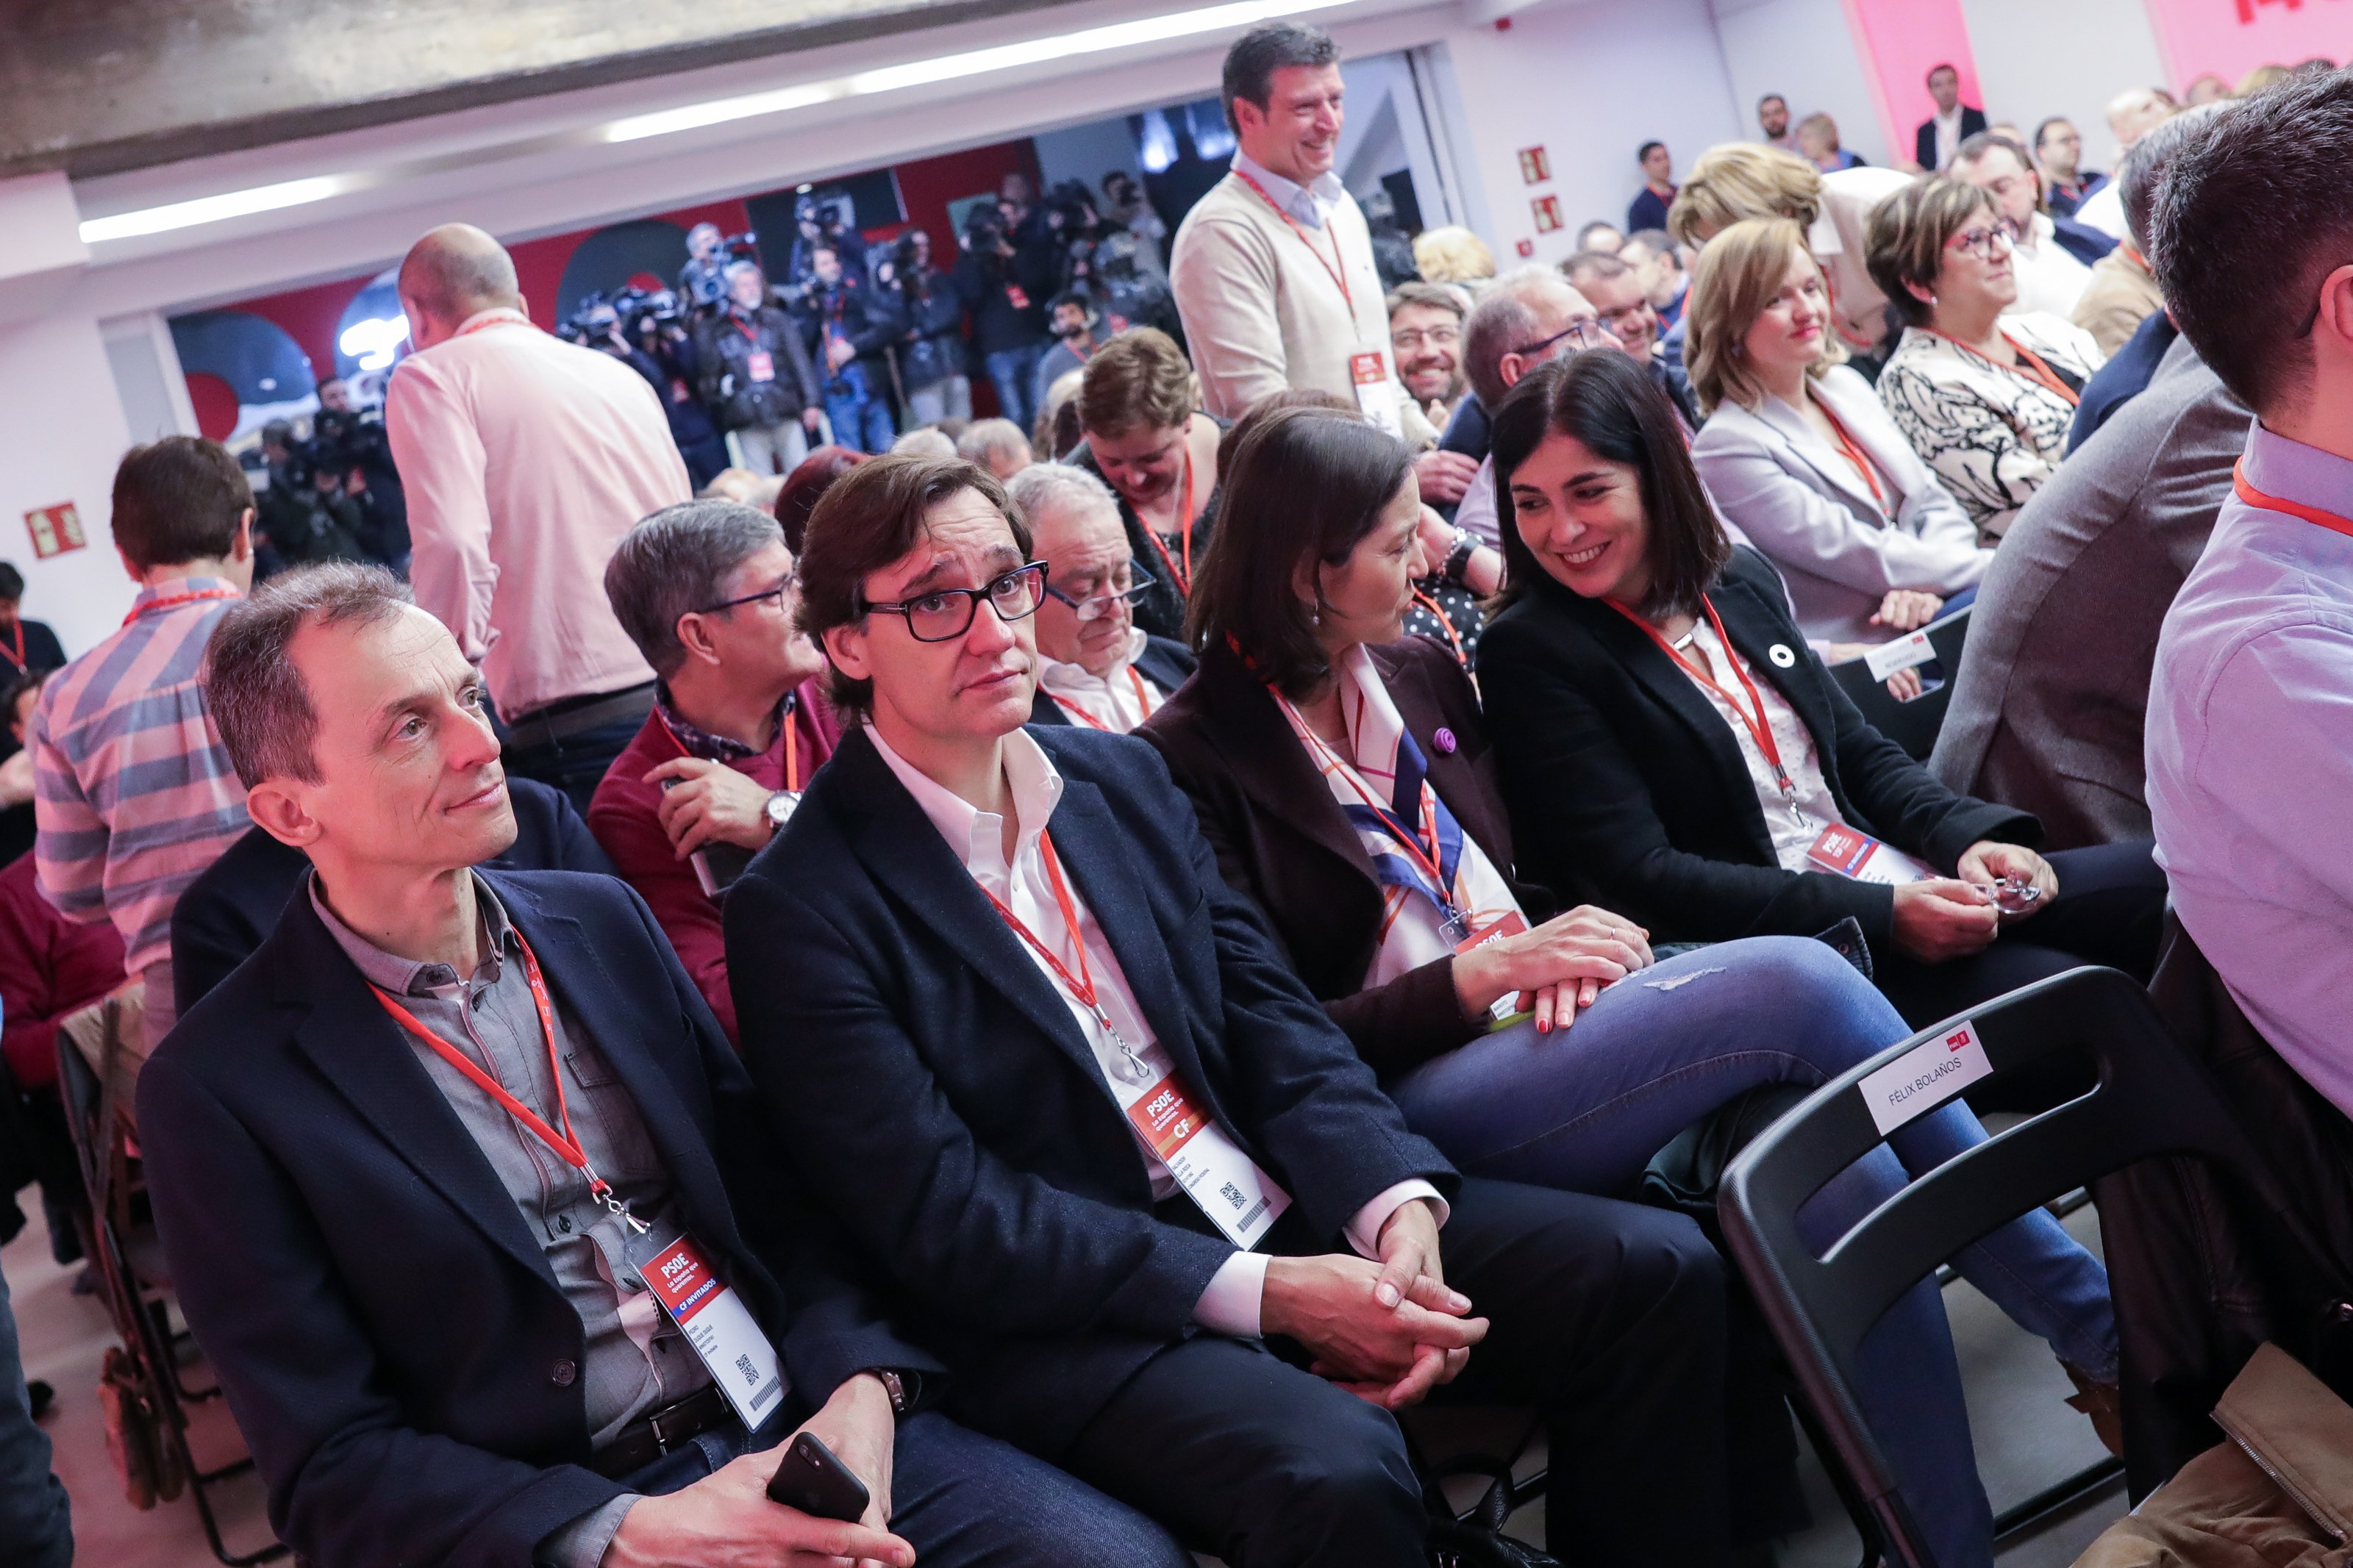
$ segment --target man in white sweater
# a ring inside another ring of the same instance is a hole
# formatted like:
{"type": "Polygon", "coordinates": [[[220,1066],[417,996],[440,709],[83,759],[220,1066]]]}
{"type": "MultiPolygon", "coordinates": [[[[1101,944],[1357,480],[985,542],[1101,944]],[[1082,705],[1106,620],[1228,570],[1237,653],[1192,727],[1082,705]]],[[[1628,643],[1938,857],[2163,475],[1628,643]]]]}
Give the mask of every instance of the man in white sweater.
{"type": "Polygon", "coordinates": [[[1392,359],[1384,298],[1365,218],[1333,168],[1345,115],[1337,45],[1321,29],[1276,21],[1253,27],[1232,44],[1223,67],[1222,96],[1239,146],[1229,174],[1194,206],[1176,234],[1169,276],[1209,413],[1230,420],[1260,398],[1286,388],[1310,388],[1345,396],[1390,431],[1401,434],[1405,395],[1392,359]]]}

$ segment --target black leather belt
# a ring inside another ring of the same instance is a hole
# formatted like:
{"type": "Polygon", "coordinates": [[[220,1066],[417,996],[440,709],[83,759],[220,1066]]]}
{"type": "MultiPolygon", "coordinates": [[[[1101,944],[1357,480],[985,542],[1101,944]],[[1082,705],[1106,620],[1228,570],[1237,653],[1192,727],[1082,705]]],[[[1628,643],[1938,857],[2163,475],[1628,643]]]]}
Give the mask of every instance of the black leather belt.
{"type": "Polygon", "coordinates": [[[695,1436],[733,1418],[732,1407],[723,1392],[714,1385],[708,1385],[697,1393],[654,1410],[627,1425],[609,1443],[593,1455],[590,1468],[608,1479],[620,1479],[671,1451],[695,1436]]]}
{"type": "Polygon", "coordinates": [[[508,744],[521,751],[553,745],[586,731],[627,721],[642,721],[652,709],[657,683],[649,681],[620,691],[561,700],[512,720],[508,724],[508,744]]]}

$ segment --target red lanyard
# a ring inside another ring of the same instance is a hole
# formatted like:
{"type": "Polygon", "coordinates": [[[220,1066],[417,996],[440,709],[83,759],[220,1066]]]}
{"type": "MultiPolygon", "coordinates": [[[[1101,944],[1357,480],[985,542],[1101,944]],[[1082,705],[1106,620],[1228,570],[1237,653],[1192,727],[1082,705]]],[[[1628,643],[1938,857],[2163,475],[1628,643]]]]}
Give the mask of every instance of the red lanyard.
{"type": "Polygon", "coordinates": [[[1270,684],[1267,689],[1285,711],[1311,747],[1324,757],[1381,822],[1414,866],[1424,875],[1438,899],[1441,913],[1451,918],[1456,913],[1453,891],[1441,872],[1441,852],[1431,790],[1426,785],[1419,804],[1421,825],[1419,832],[1409,829],[1366,787],[1355,767],[1334,752],[1328,742],[1313,730],[1286,697],[1270,684]]]}
{"type": "MultiPolygon", "coordinates": [[[[240,591],[233,587],[221,587],[164,595],[136,606],[123,617],[122,626],[127,627],[150,613],[191,603],[240,597],[240,591]]],[[[21,663],[22,637],[20,623],[18,647],[21,663]]]]}
{"type": "Polygon", "coordinates": [[[1039,849],[1078,967],[1075,974],[1060,959],[1008,905],[985,887],[980,889],[1012,931],[1034,950],[1073,996],[1082,1004],[1106,1031],[1119,1037],[1101,1003],[1081,933],[1077,911],[1048,832],[1040,830],[1039,849]]]}
{"type": "Polygon", "coordinates": [[[1413,599],[1436,619],[1448,638],[1457,661],[1468,668],[1468,659],[1461,639],[1450,616],[1438,600],[1416,587],[1413,591],[1413,599]]]}
{"type": "Polygon", "coordinates": [[[558,1054],[552,1005],[534,954],[518,931],[514,935],[545,1040],[561,1133],[526,1106],[491,1075],[427,1026],[381,988],[372,988],[386,1012],[407,1031],[470,1080],[547,1147],[586,1177],[593,1197],[642,1235],[649,1226],[636,1219],[588,1163],[585,1151],[572,1129],[558,1054]]]}
{"type": "Polygon", "coordinates": [[[1195,474],[1190,448],[1190,425],[1188,416],[1186,433],[1185,477],[1178,514],[1178,531],[1183,558],[1182,568],[1155,528],[1138,512],[1138,520],[1142,531],[1159,555],[1176,584],[1180,596],[1188,596],[1192,568],[1191,545],[1195,474]]]}
{"type": "MultiPolygon", "coordinates": [[[[1066,711],[1090,727],[1103,731],[1110,731],[1112,726],[1102,721],[1082,706],[1050,690],[1047,695],[1066,711]]],[[[1148,718],[1154,710],[1146,688],[1140,675],[1132,664],[1126,669],[1134,687],[1142,715],[1148,718]]]]}
{"type": "Polygon", "coordinates": [[[1831,425],[1843,455],[1865,481],[1883,515],[1888,512],[1887,500],[1874,466],[1860,447],[1835,412],[1817,397],[1815,403],[1831,425]]]}
{"type": "Polygon", "coordinates": [[[1738,716],[1771,768],[1777,786],[1792,801],[1796,796],[1795,785],[1783,763],[1759,692],[1737,658],[1709,596],[1702,595],[1703,606],[1725,656],[1748,700],[1744,704],[1672,646],[1657,628],[1615,600],[1605,601],[1644,632],[1678,666],[1725,702],[1738,716]]]}
{"type": "Polygon", "coordinates": [[[13,638],[12,649],[8,656],[21,672],[26,668],[26,640],[22,619],[20,618],[12,624],[13,638]]]}
{"type": "Polygon", "coordinates": [[[1327,261],[1314,244],[1304,227],[1263,188],[1250,174],[1235,168],[1231,173],[1250,187],[1282,218],[1332,279],[1342,293],[1353,323],[1354,318],[1353,298],[1345,279],[1337,236],[1327,222],[1326,230],[1332,238],[1333,260],[1327,261]]]}
{"type": "Polygon", "coordinates": [[[513,325],[534,326],[529,320],[516,315],[502,314],[474,321],[453,333],[450,342],[496,325],[513,325]]]}
{"type": "MultiPolygon", "coordinates": [[[[786,750],[785,789],[787,793],[798,794],[797,734],[793,726],[797,710],[779,715],[779,723],[783,729],[786,750]]],[[[658,704],[654,710],[655,716],[683,758],[693,756],[670,723],[658,704]]]]}
{"type": "Polygon", "coordinates": [[[2233,468],[2233,484],[2236,496],[2247,505],[2295,517],[2303,521],[2344,535],[2353,536],[2353,520],[2339,514],[2268,494],[2256,489],[2244,476],[2242,458],[2233,468]]]}
{"type": "Polygon", "coordinates": [[[2040,355],[2004,332],[2000,335],[2024,363],[2024,368],[2002,365],[1974,347],[1934,328],[1928,328],[1929,331],[1994,369],[2039,382],[2072,407],[2080,405],[2080,395],[2062,380],[2040,355]]]}

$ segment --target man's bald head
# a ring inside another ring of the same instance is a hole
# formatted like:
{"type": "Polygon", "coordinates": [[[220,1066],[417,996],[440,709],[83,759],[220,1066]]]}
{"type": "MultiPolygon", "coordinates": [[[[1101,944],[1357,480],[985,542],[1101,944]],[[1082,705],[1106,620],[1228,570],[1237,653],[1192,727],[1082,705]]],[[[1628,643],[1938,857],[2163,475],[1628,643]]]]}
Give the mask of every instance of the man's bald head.
{"type": "Polygon", "coordinates": [[[412,346],[421,350],[446,340],[467,319],[482,310],[501,307],[522,310],[524,305],[512,259],[494,237],[475,226],[451,223],[433,229],[415,243],[402,263],[397,279],[397,291],[410,321],[412,346]]]}
{"type": "Polygon", "coordinates": [[[1561,352],[1561,342],[1546,342],[1579,319],[1593,320],[1594,308],[1577,289],[1552,268],[1530,265],[1503,275],[1489,284],[1465,322],[1463,332],[1463,364],[1466,376],[1482,405],[1492,412],[1525,371],[1561,352]],[[1519,352],[1541,344],[1546,345],[1537,355],[1519,352]]]}

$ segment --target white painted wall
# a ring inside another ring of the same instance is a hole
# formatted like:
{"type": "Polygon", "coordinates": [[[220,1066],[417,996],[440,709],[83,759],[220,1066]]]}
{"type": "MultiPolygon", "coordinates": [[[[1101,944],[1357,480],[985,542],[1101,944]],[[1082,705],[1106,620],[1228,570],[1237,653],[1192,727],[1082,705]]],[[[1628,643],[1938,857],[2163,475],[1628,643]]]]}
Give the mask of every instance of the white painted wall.
{"type": "Polygon", "coordinates": [[[116,627],[134,593],[112,547],[107,520],[112,474],[132,438],[114,387],[113,374],[97,321],[87,314],[62,312],[0,328],[0,555],[26,575],[26,613],[53,625],[69,656],[78,655],[116,627]],[[68,500],[78,506],[88,546],[41,561],[34,558],[24,513],[68,500]]]}
{"type": "Polygon", "coordinates": [[[1713,10],[1744,136],[1756,138],[1755,104],[1766,93],[1779,92],[1790,105],[1792,123],[1815,111],[1828,112],[1839,125],[1841,145],[1877,166],[1894,166],[1873,93],[1840,0],[1713,0],[1713,10]]]}
{"type": "Polygon", "coordinates": [[[2105,118],[2105,103],[2128,87],[2163,85],[2165,71],[2147,9],[2140,0],[1962,0],[1989,118],[2015,121],[2030,138],[2041,119],[2058,113],[2073,119],[2083,135],[2086,166],[2113,172],[2118,149],[2105,118]]]}
{"type": "Polygon", "coordinates": [[[1745,134],[1707,0],[1604,0],[1592,4],[1547,6],[1518,14],[1508,29],[1459,28],[1444,43],[1461,96],[1460,155],[1468,165],[1465,175],[1483,185],[1494,227],[1487,237],[1503,268],[1517,264],[1515,241],[1533,238],[1535,261],[1554,263],[1571,252],[1577,227],[1596,217],[1622,225],[1629,203],[1643,182],[1634,157],[1641,143],[1655,138],[1669,144],[1680,174],[1708,146],[1745,134]],[[1553,180],[1535,187],[1522,182],[1516,151],[1538,142],[1548,150],[1553,180]],[[1557,192],[1566,226],[1536,236],[1529,198],[1557,192]]]}

